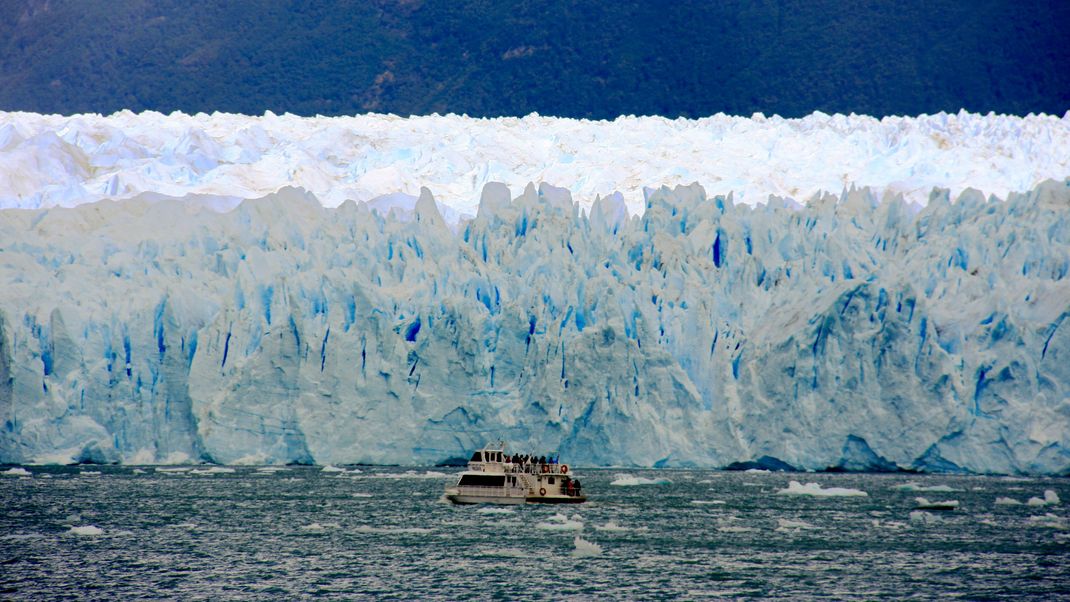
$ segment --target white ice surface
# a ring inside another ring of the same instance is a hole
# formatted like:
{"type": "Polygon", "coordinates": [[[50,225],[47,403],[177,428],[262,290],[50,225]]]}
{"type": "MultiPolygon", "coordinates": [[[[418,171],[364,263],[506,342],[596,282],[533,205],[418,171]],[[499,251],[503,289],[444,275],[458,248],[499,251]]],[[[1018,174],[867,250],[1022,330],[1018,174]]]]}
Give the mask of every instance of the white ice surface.
{"type": "Polygon", "coordinates": [[[643,212],[643,188],[699,182],[712,194],[734,193],[744,204],[764,203],[770,194],[805,202],[820,191],[838,192],[852,184],[871,187],[877,194],[902,192],[909,201],[924,205],[933,187],[950,188],[954,196],[969,186],[999,195],[1031,188],[1044,179],[1070,176],[1070,117],[981,115],[966,113],[875,119],[867,116],[814,114],[800,119],[715,116],[696,120],[625,116],[612,121],[587,121],[530,115],[522,118],[477,119],[452,115],[405,118],[377,114],[330,118],[266,114],[258,117],[229,114],[133,113],[125,111],[108,116],[0,113],[0,207],[71,206],[97,200],[131,198],[143,192],[178,197],[194,193],[196,205],[222,210],[234,207],[240,199],[259,197],[285,186],[299,186],[315,193],[325,206],[334,207],[348,199],[371,202],[382,211],[410,215],[421,185],[432,189],[450,222],[476,212],[480,192],[487,181],[505,182],[516,195],[528,182],[548,182],[568,188],[583,205],[619,190],[630,213],[643,212]]]}
{"type": "Polygon", "coordinates": [[[672,480],[665,478],[653,478],[639,477],[623,473],[617,474],[615,479],[609,484],[615,486],[625,486],[672,485],[672,480]]]}
{"type": "Polygon", "coordinates": [[[958,500],[931,501],[924,497],[916,497],[915,500],[917,509],[953,509],[958,508],[959,504],[958,500]]]}
{"type": "Polygon", "coordinates": [[[1027,505],[1036,507],[1040,506],[1057,505],[1062,501],[1054,490],[1045,490],[1043,498],[1037,497],[1032,497],[1027,501],[1027,505]]]}
{"type": "Polygon", "coordinates": [[[962,490],[945,485],[937,485],[927,486],[921,485],[915,482],[908,482],[908,483],[895,486],[894,489],[901,491],[912,492],[953,492],[960,491],[962,490]]]}
{"type": "Polygon", "coordinates": [[[570,518],[563,514],[558,513],[553,515],[546,520],[537,523],[536,528],[544,530],[555,531],[582,531],[584,526],[582,519],[578,516],[574,515],[570,518]]]}
{"type": "Polygon", "coordinates": [[[779,518],[778,521],[777,531],[787,531],[787,532],[803,530],[814,530],[818,528],[814,525],[801,520],[779,518]]]}
{"type": "Polygon", "coordinates": [[[788,487],[777,491],[777,495],[788,495],[822,497],[865,497],[869,495],[865,492],[857,489],[835,487],[823,488],[820,484],[811,482],[804,485],[796,481],[790,481],[788,487]]]}
{"type": "Polygon", "coordinates": [[[577,534],[574,538],[574,548],[571,555],[578,558],[598,556],[602,554],[603,550],[601,545],[585,540],[577,534]]]}

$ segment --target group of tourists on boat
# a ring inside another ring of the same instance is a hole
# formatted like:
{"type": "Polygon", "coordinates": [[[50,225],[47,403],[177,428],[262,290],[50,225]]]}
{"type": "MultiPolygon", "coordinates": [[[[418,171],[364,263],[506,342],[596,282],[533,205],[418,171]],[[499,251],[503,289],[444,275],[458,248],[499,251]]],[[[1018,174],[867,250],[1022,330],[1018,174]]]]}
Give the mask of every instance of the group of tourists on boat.
{"type": "Polygon", "coordinates": [[[536,470],[528,470],[529,467],[537,468],[541,471],[543,466],[552,466],[558,464],[558,457],[551,455],[537,456],[525,454],[513,454],[511,457],[507,455],[506,461],[521,467],[523,472],[536,472],[536,470]]]}

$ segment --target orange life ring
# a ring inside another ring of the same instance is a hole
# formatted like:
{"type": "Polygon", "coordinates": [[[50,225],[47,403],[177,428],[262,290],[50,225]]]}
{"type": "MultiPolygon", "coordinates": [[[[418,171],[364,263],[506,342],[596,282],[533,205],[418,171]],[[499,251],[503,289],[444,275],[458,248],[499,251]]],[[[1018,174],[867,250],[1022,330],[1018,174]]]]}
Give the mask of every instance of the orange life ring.
{"type": "Polygon", "coordinates": [[[541,497],[542,496],[544,497],[546,494],[546,489],[544,488],[540,488],[539,492],[541,497]]]}
{"type": "Polygon", "coordinates": [[[568,472],[568,465],[561,465],[561,467],[560,472],[563,474],[567,474],[568,472]]]}

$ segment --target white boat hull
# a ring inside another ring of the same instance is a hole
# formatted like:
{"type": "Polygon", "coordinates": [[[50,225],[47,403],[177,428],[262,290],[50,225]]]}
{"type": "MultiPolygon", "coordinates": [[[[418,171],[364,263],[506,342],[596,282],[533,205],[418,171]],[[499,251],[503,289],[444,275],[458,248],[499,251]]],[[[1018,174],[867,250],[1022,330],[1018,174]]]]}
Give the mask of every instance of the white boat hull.
{"type": "Polygon", "coordinates": [[[480,504],[517,505],[527,503],[566,504],[585,503],[586,496],[575,496],[556,495],[538,496],[516,495],[499,495],[488,492],[463,492],[456,489],[450,489],[444,494],[447,499],[456,504],[480,504]]]}
{"type": "Polygon", "coordinates": [[[520,496],[489,495],[485,494],[467,494],[456,492],[448,492],[446,495],[447,499],[456,504],[486,504],[509,505],[517,505],[526,503],[526,497],[520,496]]]}

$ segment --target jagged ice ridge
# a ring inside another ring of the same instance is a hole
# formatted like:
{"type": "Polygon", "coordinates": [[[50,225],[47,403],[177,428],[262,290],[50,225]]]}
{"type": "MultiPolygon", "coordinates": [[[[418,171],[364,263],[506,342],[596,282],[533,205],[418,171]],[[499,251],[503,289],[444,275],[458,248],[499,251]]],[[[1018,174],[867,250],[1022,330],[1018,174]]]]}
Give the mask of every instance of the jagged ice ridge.
{"type": "Polygon", "coordinates": [[[716,116],[695,120],[624,116],[613,121],[588,121],[531,115],[520,118],[478,119],[453,115],[404,118],[388,115],[307,118],[267,113],[259,117],[229,114],[135,113],[124,111],[109,116],[0,113],[0,207],[40,208],[133,197],[145,192],[176,197],[199,195],[197,201],[227,210],[243,199],[259,197],[288,185],[303,187],[331,208],[346,200],[369,201],[382,210],[398,204],[409,210],[422,185],[434,191],[450,224],[475,211],[481,189],[489,181],[505,182],[517,195],[527,182],[547,182],[568,188],[587,209],[594,198],[620,190],[631,214],[643,211],[645,186],[700,183],[712,194],[733,194],[737,203],[763,204],[770,194],[803,202],[822,191],[840,192],[853,184],[870,187],[879,198],[887,191],[923,205],[933,187],[948,188],[954,197],[969,186],[1003,197],[1012,191],[1025,191],[1047,178],[1061,179],[1070,173],[1070,117],[982,115],[967,113],[878,118],[815,113],[802,119],[716,116]]]}
{"type": "Polygon", "coordinates": [[[564,189],[530,185],[514,200],[504,184],[487,184],[476,217],[451,231],[428,190],[423,191],[408,221],[389,218],[351,201],[329,210],[311,193],[289,187],[221,214],[185,200],[142,198],[61,209],[0,212],[0,462],[75,461],[269,463],[427,463],[458,456],[499,434],[522,449],[557,449],[574,463],[655,466],[716,466],[768,457],[802,468],[893,469],[1003,473],[1064,473],[1070,464],[1070,182],[1052,180],[1002,201],[968,189],[952,204],[946,190],[934,190],[922,210],[896,197],[879,203],[868,189],[818,197],[799,210],[780,200],[752,208],[694,186],[650,190],[640,216],[630,216],[620,194],[597,198],[587,212],[564,189]]]}

